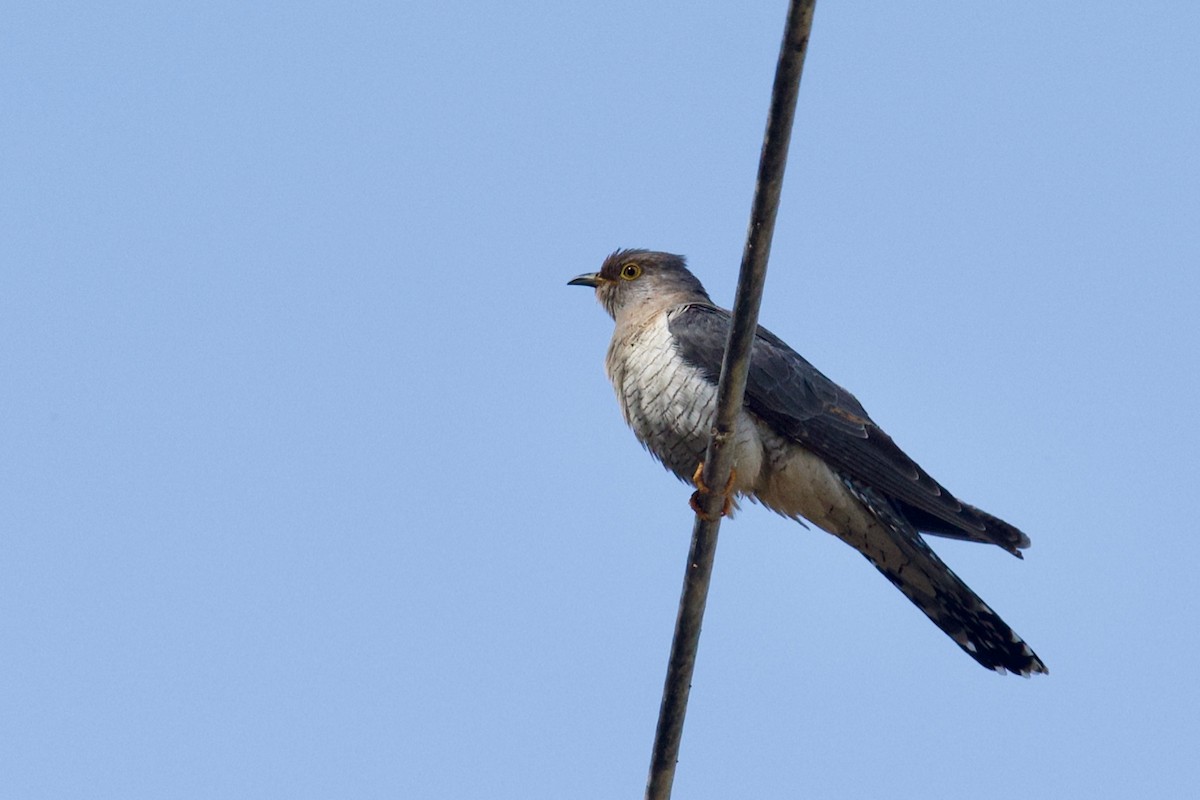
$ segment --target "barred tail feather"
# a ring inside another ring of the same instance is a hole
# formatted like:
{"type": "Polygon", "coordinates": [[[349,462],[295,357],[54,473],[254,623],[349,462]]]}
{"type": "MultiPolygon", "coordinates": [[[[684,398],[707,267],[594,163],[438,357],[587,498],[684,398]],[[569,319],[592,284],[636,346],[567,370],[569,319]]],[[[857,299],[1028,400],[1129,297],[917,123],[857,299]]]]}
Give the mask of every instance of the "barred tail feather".
{"type": "Polygon", "coordinates": [[[934,553],[917,532],[882,498],[869,489],[848,481],[847,485],[869,508],[881,524],[865,536],[844,539],[857,549],[939,627],[969,655],[983,666],[1001,673],[1010,672],[1028,677],[1035,673],[1048,673],[1046,666],[1028,645],[934,553]]]}

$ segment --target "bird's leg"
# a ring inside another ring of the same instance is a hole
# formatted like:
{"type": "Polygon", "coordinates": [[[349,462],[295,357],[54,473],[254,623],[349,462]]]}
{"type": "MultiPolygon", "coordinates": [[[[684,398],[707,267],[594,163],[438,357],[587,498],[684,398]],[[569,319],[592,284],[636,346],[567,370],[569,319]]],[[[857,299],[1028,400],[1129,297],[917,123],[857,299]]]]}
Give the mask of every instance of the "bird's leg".
{"type": "Polygon", "coordinates": [[[731,468],[730,475],[722,492],[723,498],[722,510],[714,517],[705,513],[700,504],[701,494],[708,494],[712,491],[704,483],[702,477],[704,462],[700,461],[693,475],[693,482],[697,489],[692,495],[689,501],[689,505],[696,514],[707,521],[714,521],[730,513],[732,506],[731,491],[735,481],[736,470],[731,468]]]}

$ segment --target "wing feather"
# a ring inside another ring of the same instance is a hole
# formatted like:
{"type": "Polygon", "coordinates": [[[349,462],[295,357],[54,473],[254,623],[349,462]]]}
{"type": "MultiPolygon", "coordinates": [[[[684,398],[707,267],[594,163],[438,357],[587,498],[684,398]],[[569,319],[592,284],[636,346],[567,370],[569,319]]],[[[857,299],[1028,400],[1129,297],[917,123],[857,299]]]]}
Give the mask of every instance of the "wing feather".
{"type": "MultiPolygon", "coordinates": [[[[745,406],[783,435],[813,451],[848,476],[876,489],[894,501],[910,523],[923,532],[975,541],[994,543],[1019,556],[1018,548],[1028,547],[1030,539],[1016,528],[957,499],[907,455],[875,424],[855,397],[820,372],[782,340],[760,327],[755,341],[747,383],[745,406]]],[[[729,312],[707,304],[693,303],[672,311],[669,327],[681,356],[702,371],[714,382],[718,380],[730,322],[729,312]]]]}

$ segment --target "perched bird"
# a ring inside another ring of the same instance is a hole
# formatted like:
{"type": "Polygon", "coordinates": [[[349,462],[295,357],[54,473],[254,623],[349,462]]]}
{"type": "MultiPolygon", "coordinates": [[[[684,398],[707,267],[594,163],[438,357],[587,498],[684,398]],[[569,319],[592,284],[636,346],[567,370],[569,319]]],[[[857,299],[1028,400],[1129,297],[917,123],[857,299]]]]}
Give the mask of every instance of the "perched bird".
{"type": "MultiPolygon", "coordinates": [[[[759,327],[753,347],[744,403],[736,424],[733,479],[727,491],[756,501],[789,518],[808,520],[858,550],[973,659],[989,669],[1025,675],[1048,672],[1044,664],[1018,635],[937,557],[921,537],[923,533],[997,545],[1018,557],[1031,540],[1017,528],[957,499],[916,464],[871,419],[853,395],[829,379],[775,335],[759,327]]],[[[718,380],[731,319],[730,312],[716,306],[680,255],[631,249],[616,251],[605,260],[600,271],[575,277],[568,284],[593,287],[600,302],[616,323],[605,361],[625,419],[641,443],[678,478],[696,484],[715,413],[718,380]]]]}

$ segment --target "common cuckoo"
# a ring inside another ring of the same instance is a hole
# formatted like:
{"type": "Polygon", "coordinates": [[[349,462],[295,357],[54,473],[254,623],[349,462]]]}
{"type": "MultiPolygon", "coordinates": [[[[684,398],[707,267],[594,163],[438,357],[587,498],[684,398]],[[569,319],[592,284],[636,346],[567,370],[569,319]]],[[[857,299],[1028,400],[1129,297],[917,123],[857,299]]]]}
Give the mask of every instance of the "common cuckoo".
{"type": "MultiPolygon", "coordinates": [[[[961,501],[919,467],[871,419],[854,396],[821,373],[783,341],[760,326],[754,342],[744,402],[737,418],[731,494],[750,498],[791,519],[806,519],[858,550],[973,659],[989,669],[1025,675],[1048,672],[1042,661],[1012,629],[938,558],[922,537],[922,533],[997,545],[1017,556],[1031,541],[1016,527],[961,501]]],[[[618,250],[607,258],[599,272],[577,276],[569,284],[593,287],[601,304],[615,320],[615,330],[605,359],[624,417],[641,443],[678,478],[696,484],[715,413],[718,380],[731,318],[729,312],[714,305],[681,256],[644,250],[618,250]]]]}

